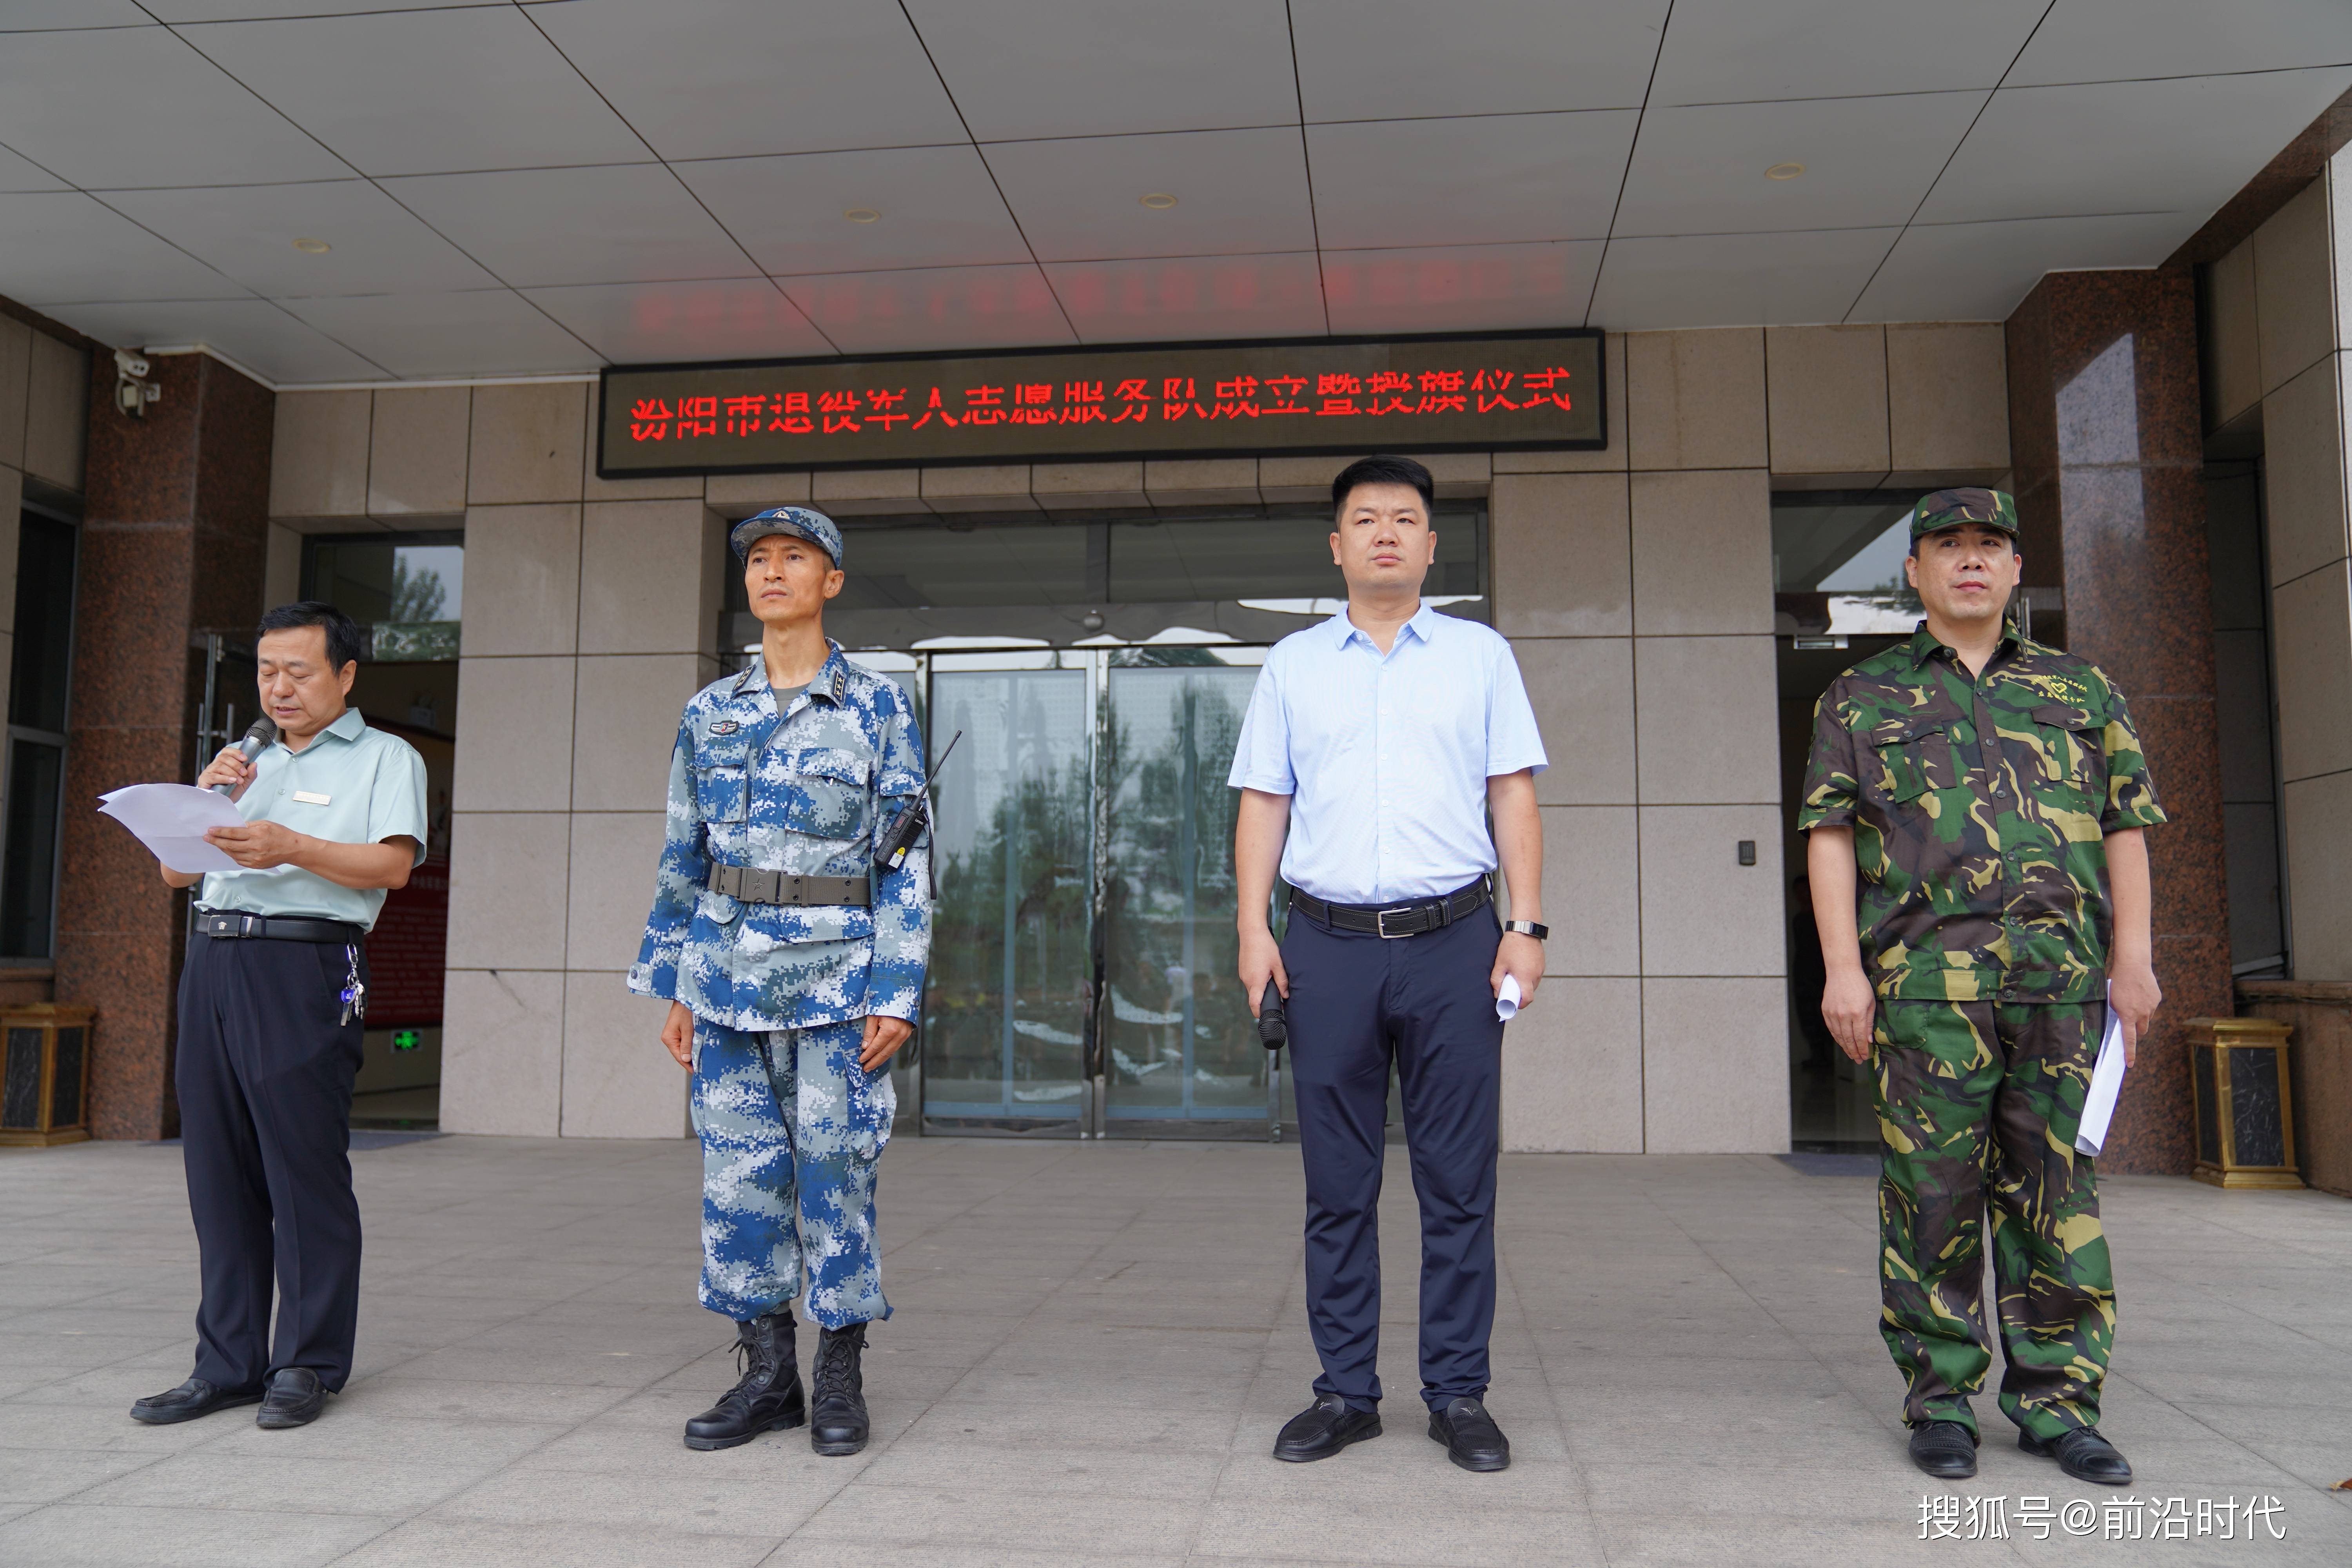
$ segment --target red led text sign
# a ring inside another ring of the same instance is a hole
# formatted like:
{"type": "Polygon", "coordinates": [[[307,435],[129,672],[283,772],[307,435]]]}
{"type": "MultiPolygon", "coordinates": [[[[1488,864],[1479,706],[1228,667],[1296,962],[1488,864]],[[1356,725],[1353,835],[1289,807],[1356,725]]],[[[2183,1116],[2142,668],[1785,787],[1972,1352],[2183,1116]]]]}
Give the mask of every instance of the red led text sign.
{"type": "Polygon", "coordinates": [[[607,369],[603,375],[598,472],[607,478],[678,473],[1260,454],[1604,447],[1607,422],[1598,330],[1465,338],[1165,345],[1013,353],[607,369]]]}

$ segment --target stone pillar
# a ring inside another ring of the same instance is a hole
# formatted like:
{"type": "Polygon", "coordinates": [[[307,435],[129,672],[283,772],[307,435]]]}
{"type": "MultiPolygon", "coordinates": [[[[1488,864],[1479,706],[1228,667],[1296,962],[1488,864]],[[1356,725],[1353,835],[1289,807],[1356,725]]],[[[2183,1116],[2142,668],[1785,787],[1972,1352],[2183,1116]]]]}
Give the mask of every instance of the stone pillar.
{"type": "Polygon", "coordinates": [[[135,420],[113,407],[111,378],[92,376],[84,521],[81,531],[57,957],[57,999],[95,1005],[92,1110],[99,1137],[153,1139],[175,1134],[178,1118],[172,1075],[176,986],[184,948],[184,899],[163,884],[152,858],[121,828],[88,808],[100,794],[133,783],[190,779],[197,764],[194,730],[202,691],[202,641],[210,632],[248,642],[263,605],[274,395],[207,355],[184,353],[153,361],[163,397],[135,420]]]}
{"type": "Polygon", "coordinates": [[[2187,1173],[2192,1162],[2192,1106],[2183,1020],[2232,1013],[2204,506],[2199,359],[2193,282],[2185,271],[2099,271],[2048,274],[2006,322],[2011,432],[2027,585],[2034,590],[2033,634],[2099,664],[2128,698],[2169,823],[2148,833],[2154,885],[2155,964],[2166,1003],[2124,1089],[2102,1165],[2112,1172],[2187,1173]]]}

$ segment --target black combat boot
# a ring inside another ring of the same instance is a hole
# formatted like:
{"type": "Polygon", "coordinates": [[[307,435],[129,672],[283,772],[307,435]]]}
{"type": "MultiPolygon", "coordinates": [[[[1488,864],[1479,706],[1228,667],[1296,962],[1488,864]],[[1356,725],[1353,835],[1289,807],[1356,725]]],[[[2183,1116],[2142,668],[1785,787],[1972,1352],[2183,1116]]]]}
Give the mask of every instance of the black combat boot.
{"type": "Polygon", "coordinates": [[[814,1451],[824,1456],[851,1456],[862,1450],[869,1437],[869,1419],[862,1391],[861,1358],[866,1324],[859,1321],[838,1331],[822,1328],[812,1372],[814,1401],[811,1426],[814,1451]]]}
{"type": "Polygon", "coordinates": [[[749,1442],[761,1432],[800,1426],[807,1418],[806,1401],[796,1362],[793,1319],[788,1310],[738,1323],[738,1363],[747,1365],[744,1376],[716,1405],[686,1423],[684,1444],[696,1450],[723,1449],[749,1442]]]}

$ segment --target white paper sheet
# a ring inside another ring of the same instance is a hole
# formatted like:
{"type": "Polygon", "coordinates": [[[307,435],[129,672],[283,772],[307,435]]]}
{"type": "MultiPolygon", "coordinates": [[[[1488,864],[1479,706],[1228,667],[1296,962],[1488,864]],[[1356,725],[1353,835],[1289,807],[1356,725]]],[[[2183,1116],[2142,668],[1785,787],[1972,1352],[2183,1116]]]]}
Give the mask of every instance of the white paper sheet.
{"type": "Polygon", "coordinates": [[[1496,1012],[1498,1019],[1507,1022],[1512,1019],[1522,1005],[1522,997],[1519,985],[1515,976],[1507,973],[1496,999],[1496,1012]]]}
{"type": "Polygon", "coordinates": [[[2096,1157],[2103,1144],[2126,1068],[2121,1024],[2110,1000],[2106,1014],[2106,1024],[2094,1068],[2074,1145],[2077,1152],[2096,1157]]]}
{"type": "Polygon", "coordinates": [[[145,784],[116,790],[101,797],[99,810],[124,825],[167,868],[183,873],[237,869],[236,862],[219,847],[204,840],[208,828],[242,826],[244,819],[226,795],[181,784],[145,784]]]}

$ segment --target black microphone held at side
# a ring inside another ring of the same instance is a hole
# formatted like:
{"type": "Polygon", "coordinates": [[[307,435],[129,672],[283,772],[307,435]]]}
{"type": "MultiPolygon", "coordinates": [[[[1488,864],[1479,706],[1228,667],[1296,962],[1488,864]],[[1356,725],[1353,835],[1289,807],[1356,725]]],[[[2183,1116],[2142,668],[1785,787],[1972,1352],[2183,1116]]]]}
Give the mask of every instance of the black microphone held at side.
{"type": "Polygon", "coordinates": [[[1287,1028],[1284,998],[1276,981],[1269,979],[1261,1000],[1256,1023],[1258,1034],[1262,1043],[1268,1050],[1279,1050],[1287,1041],[1287,1028]]]}
{"type": "MultiPolygon", "coordinates": [[[[257,720],[248,729],[237,748],[239,754],[248,764],[278,739],[278,725],[265,714],[257,720]]],[[[232,783],[223,783],[211,786],[214,793],[231,795],[236,786],[232,783]]]]}

